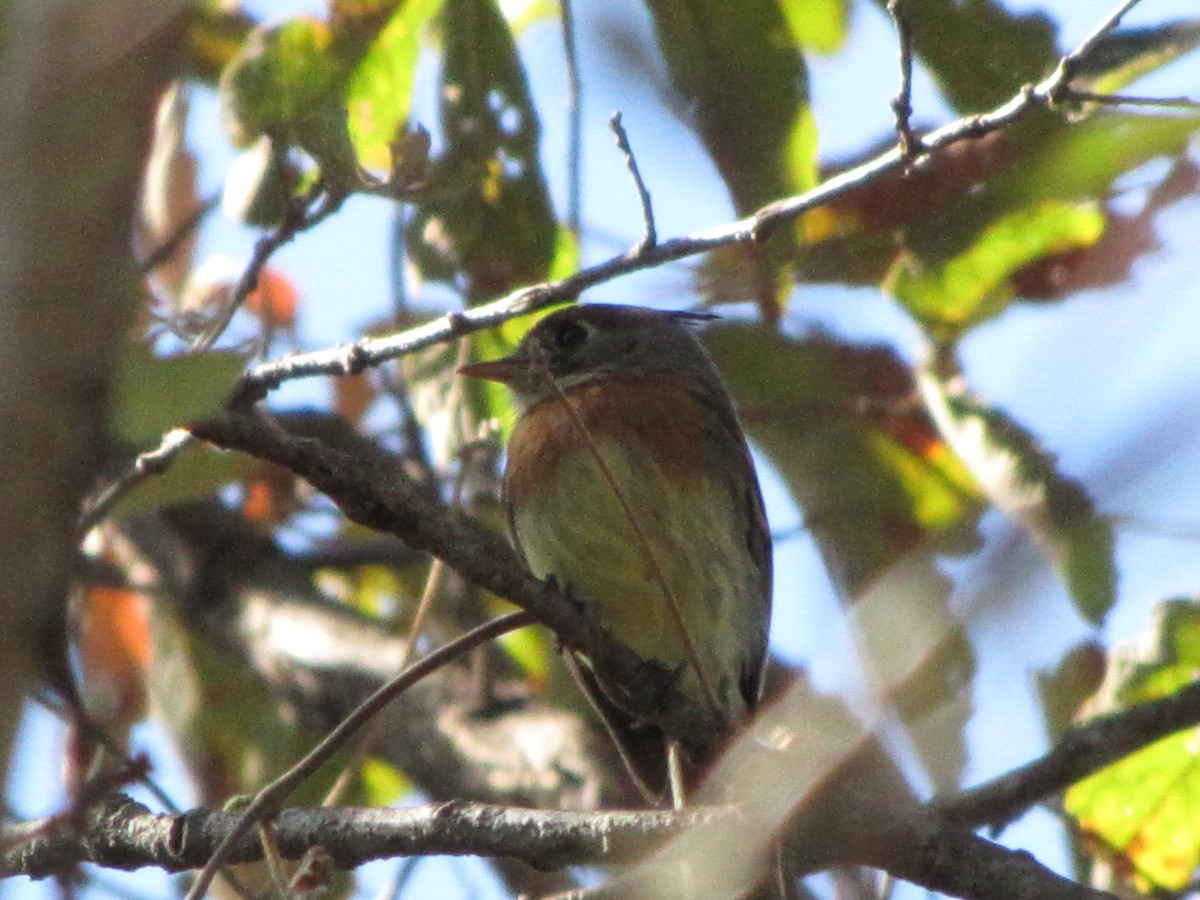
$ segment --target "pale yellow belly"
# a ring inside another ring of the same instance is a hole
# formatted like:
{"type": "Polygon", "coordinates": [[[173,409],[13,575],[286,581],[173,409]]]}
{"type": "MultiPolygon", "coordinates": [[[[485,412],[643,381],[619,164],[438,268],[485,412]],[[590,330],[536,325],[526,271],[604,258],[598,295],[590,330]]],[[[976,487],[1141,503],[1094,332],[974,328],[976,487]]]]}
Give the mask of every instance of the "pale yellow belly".
{"type": "Polygon", "coordinates": [[[597,444],[615,483],[636,517],[640,530],[634,527],[620,498],[586,447],[574,448],[540,474],[547,482],[514,505],[512,521],[516,539],[532,571],[541,578],[553,574],[597,615],[602,624],[641,656],[682,672],[684,689],[705,700],[668,597],[674,597],[705,676],[723,708],[736,717],[745,707],[739,688],[746,656],[757,644],[755,615],[761,599],[751,595],[758,581],[745,542],[745,514],[729,487],[728,473],[709,473],[684,486],[670,480],[650,458],[611,441],[597,444]]]}

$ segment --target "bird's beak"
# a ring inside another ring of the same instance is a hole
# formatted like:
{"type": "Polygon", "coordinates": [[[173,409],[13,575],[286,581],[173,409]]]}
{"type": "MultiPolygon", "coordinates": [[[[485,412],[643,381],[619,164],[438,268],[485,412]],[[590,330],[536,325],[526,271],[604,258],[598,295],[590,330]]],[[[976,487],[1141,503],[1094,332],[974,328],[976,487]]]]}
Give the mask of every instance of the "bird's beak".
{"type": "Polygon", "coordinates": [[[526,368],[526,361],[515,354],[508,357],[486,362],[474,363],[460,367],[457,371],[460,375],[494,381],[504,384],[510,384],[520,378],[526,368]]]}

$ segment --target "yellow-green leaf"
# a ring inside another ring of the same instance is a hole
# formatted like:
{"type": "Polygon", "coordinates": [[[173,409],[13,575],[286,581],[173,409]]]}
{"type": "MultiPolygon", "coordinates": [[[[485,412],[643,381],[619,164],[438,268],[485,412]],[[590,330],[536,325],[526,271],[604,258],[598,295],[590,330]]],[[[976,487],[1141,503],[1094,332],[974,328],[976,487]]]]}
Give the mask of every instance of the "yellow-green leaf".
{"type": "Polygon", "coordinates": [[[415,72],[423,34],[442,7],[444,0],[407,0],[394,12],[355,65],[345,92],[349,134],[363,166],[371,169],[387,171],[391,164],[391,146],[398,138],[404,124],[410,115],[415,72]]]}
{"type": "Polygon", "coordinates": [[[938,338],[952,337],[999,313],[1014,296],[1009,280],[1025,265],[1047,256],[1091,245],[1101,237],[1105,226],[1105,216],[1097,205],[1048,202],[1007,214],[990,225],[980,234],[975,244],[951,259],[923,266],[912,254],[899,256],[884,286],[913,316],[938,338]]]}
{"type": "MultiPolygon", "coordinates": [[[[1200,864],[1200,728],[1191,727],[1164,738],[1077,783],[1066,792],[1063,805],[1084,830],[1100,837],[1105,845],[1124,854],[1144,889],[1180,890],[1191,881],[1200,864]]],[[[1149,634],[1115,651],[1094,708],[1097,713],[1110,712],[1144,701],[1166,696],[1194,680],[1200,667],[1200,605],[1193,599],[1173,599],[1160,605],[1149,634]]]]}

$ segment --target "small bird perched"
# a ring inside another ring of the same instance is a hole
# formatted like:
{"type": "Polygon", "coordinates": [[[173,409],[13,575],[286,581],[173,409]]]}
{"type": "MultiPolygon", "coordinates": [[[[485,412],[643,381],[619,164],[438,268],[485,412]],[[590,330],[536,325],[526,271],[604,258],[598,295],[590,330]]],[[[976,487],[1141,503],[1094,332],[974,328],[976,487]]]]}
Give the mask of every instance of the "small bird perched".
{"type": "MultiPolygon", "coordinates": [[[[508,358],[462,367],[461,374],[503,382],[512,392],[520,413],[508,444],[503,491],[511,538],[535,576],[556,578],[619,640],[640,655],[678,673],[680,689],[734,724],[744,719],[760,699],[770,614],[772,577],[771,545],[755,470],[730,397],[712,361],[688,326],[710,316],[613,305],[586,305],[556,311],[537,324],[508,358]]],[[[644,792],[657,796],[666,780],[663,736],[623,712],[620,689],[600,682],[585,663],[574,670],[610,729],[644,792]]]]}

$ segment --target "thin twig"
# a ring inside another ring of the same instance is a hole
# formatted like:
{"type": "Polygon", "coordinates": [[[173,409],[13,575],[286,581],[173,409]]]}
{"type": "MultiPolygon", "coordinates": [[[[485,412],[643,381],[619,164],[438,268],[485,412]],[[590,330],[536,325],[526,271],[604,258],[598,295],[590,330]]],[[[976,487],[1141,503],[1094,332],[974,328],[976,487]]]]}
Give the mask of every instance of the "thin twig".
{"type": "Polygon", "coordinates": [[[921,140],[914,131],[911,124],[912,104],[913,39],[911,18],[907,0],[888,0],[887,9],[895,24],[899,47],[900,73],[900,87],[897,95],[890,104],[895,116],[900,151],[904,159],[911,160],[921,153],[921,140]]]}
{"type": "MultiPolygon", "coordinates": [[[[299,233],[314,226],[337,211],[345,200],[346,194],[317,184],[304,197],[295,199],[288,207],[289,213],[278,227],[258,240],[250,261],[241,275],[221,316],[195,340],[190,348],[192,352],[199,352],[211,347],[225,330],[234,315],[257,285],[260,274],[272,255],[299,233]]],[[[105,517],[119,500],[149,475],[164,473],[191,442],[191,436],[185,431],[175,429],[165,434],[158,448],[139,455],[125,472],[103,487],[85,502],[79,530],[85,534],[105,517]]]]}
{"type": "Polygon", "coordinates": [[[559,4],[562,27],[567,84],[567,104],[568,138],[567,161],[568,193],[567,227],[578,238],[581,228],[582,184],[582,84],[580,79],[574,17],[572,0],[560,0],[559,4]]]}
{"type": "Polygon", "coordinates": [[[536,619],[524,610],[504,615],[477,627],[430,653],[374,692],[324,738],[302,759],[284,774],[262,789],[242,812],[237,824],[229,831],[191,887],[184,900],[198,900],[205,895],[217,871],[224,866],[237,843],[258,823],[275,816],[288,796],[390,702],[420,681],[461,655],[500,635],[534,623],[536,619]]]}
{"type": "Polygon", "coordinates": [[[190,348],[192,352],[198,352],[209,348],[218,340],[248,296],[257,286],[260,274],[273,254],[298,234],[311,228],[337,211],[347,196],[345,191],[333,188],[319,181],[303,195],[288,201],[283,222],[272,231],[260,237],[256,244],[250,260],[235,286],[228,304],[211,326],[193,342],[190,348]]]}
{"type": "Polygon", "coordinates": [[[139,265],[140,274],[147,275],[170,259],[195,230],[205,216],[215,208],[220,201],[219,195],[213,195],[201,202],[185,219],[180,222],[172,233],[143,259],[139,265]]]}
{"type": "Polygon", "coordinates": [[[172,429],[164,434],[157,448],[138,455],[123,473],[102,487],[85,502],[79,525],[79,534],[85,535],[109,514],[118,502],[146,477],[166,472],[182,452],[195,441],[190,433],[182,429],[172,429]]]}
{"type": "Polygon", "coordinates": [[[643,235],[640,241],[630,252],[631,258],[638,259],[657,246],[658,242],[651,198],[642,176],[622,122],[621,112],[613,112],[610,118],[610,128],[614,132],[618,147],[622,153],[628,170],[633,178],[639,197],[643,221],[643,235]]]}

